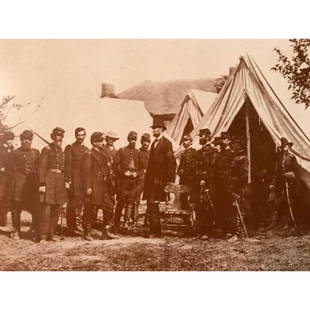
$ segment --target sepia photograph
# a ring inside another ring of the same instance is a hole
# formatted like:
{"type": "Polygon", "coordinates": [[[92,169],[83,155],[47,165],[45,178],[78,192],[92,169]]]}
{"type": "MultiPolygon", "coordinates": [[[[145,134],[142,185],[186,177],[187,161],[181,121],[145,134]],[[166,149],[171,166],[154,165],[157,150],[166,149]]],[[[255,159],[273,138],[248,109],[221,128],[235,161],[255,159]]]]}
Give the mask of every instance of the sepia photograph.
{"type": "Polygon", "coordinates": [[[282,39],[0,39],[0,270],[5,271],[309,271],[310,265],[310,39],[282,39]]]}

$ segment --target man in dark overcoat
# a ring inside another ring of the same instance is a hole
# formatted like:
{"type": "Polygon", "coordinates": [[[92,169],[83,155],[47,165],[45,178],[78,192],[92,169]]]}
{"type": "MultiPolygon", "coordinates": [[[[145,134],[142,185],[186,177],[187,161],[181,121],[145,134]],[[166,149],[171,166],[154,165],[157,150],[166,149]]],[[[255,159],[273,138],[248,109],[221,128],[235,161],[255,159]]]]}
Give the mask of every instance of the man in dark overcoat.
{"type": "Polygon", "coordinates": [[[0,134],[0,226],[6,226],[7,222],[7,213],[10,206],[11,199],[12,185],[12,174],[10,170],[9,163],[9,154],[14,150],[13,146],[14,136],[13,132],[7,131],[2,131],[0,134]]]}
{"type": "Polygon", "coordinates": [[[69,230],[72,235],[79,235],[83,234],[82,222],[83,206],[83,201],[85,193],[83,186],[83,182],[82,163],[83,158],[88,149],[84,144],[84,140],[86,135],[86,130],[81,127],[77,127],[75,133],[76,141],[72,144],[68,145],[65,149],[65,169],[66,177],[70,180],[69,197],[69,201],[67,209],[67,225],[69,230]]]}
{"type": "Polygon", "coordinates": [[[112,188],[110,176],[110,167],[108,163],[108,159],[102,151],[102,147],[104,139],[102,132],[94,132],[91,136],[92,149],[86,153],[83,159],[83,175],[85,179],[85,193],[86,195],[83,219],[84,237],[87,240],[92,240],[91,232],[97,219],[97,214],[99,209],[102,209],[104,223],[102,233],[102,239],[111,239],[115,238],[111,232],[111,228],[113,227],[114,215],[114,205],[112,197],[112,188]]]}
{"type": "Polygon", "coordinates": [[[180,158],[180,163],[176,173],[180,176],[179,184],[187,186],[189,190],[189,193],[182,193],[180,197],[183,210],[189,210],[189,197],[193,187],[195,179],[196,157],[197,156],[196,151],[192,146],[192,137],[189,135],[185,135],[182,139],[184,150],[180,158]]]}
{"type": "Polygon", "coordinates": [[[167,200],[167,194],[164,189],[167,184],[175,182],[176,172],[176,160],[173,153],[172,144],[163,134],[166,127],[164,123],[160,118],[154,117],[153,120],[153,124],[151,127],[153,130],[153,135],[155,139],[151,145],[148,166],[145,175],[145,183],[143,197],[145,200],[146,198],[149,211],[150,225],[150,232],[149,237],[161,237],[161,232],[160,217],[159,202],[167,200]]]}
{"type": "MultiPolygon", "coordinates": [[[[141,137],[141,146],[139,149],[139,165],[141,173],[139,175],[137,181],[137,200],[136,202],[138,206],[139,206],[142,195],[144,189],[145,175],[148,164],[150,152],[149,147],[151,142],[151,138],[150,134],[146,133],[144,133],[141,137]]],[[[144,226],[147,226],[148,220],[148,216],[149,212],[146,208],[144,222],[144,226]]]]}
{"type": "Polygon", "coordinates": [[[139,175],[140,171],[139,160],[139,151],[135,148],[137,137],[137,132],[131,131],[128,135],[127,139],[129,144],[125,147],[119,149],[116,154],[113,167],[118,180],[117,197],[117,204],[115,212],[115,226],[118,231],[119,228],[121,215],[124,208],[125,208],[124,220],[125,228],[130,228],[132,221],[132,217],[134,210],[134,206],[136,202],[137,198],[137,179],[139,175]]]}
{"type": "Polygon", "coordinates": [[[62,205],[68,202],[67,191],[69,187],[69,179],[65,179],[65,155],[62,146],[62,142],[65,131],[59,127],[55,127],[51,133],[52,143],[42,149],[39,162],[39,182],[40,184],[39,191],[41,195],[40,199],[42,203],[42,215],[40,227],[40,241],[56,241],[55,232],[60,214],[62,205]]]}
{"type": "Polygon", "coordinates": [[[31,147],[33,136],[33,132],[26,130],[20,134],[21,147],[12,152],[10,156],[10,164],[13,174],[13,201],[11,215],[12,213],[12,223],[13,229],[12,238],[16,240],[20,239],[21,223],[21,211],[26,210],[32,214],[32,227],[37,238],[40,213],[39,204],[39,184],[38,171],[40,152],[36,149],[31,147]]]}

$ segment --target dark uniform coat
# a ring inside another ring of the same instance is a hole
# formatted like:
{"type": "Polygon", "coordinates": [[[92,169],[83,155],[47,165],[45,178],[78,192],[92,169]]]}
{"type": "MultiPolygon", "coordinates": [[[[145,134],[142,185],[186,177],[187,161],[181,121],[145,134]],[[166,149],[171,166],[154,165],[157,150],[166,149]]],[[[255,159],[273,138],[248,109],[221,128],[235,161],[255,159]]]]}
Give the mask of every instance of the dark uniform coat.
{"type": "Polygon", "coordinates": [[[185,151],[181,154],[179,167],[178,168],[177,172],[180,177],[180,181],[179,184],[183,184],[189,186],[190,188],[193,184],[195,178],[196,160],[197,153],[195,149],[190,147],[190,148],[185,149],[185,151]]]}
{"type": "MultiPolygon", "coordinates": [[[[110,168],[108,162],[108,158],[104,156],[102,152],[92,147],[85,155],[83,159],[83,176],[85,179],[85,191],[90,188],[92,189],[92,193],[90,203],[94,205],[101,206],[111,190],[110,177],[110,168]]],[[[113,209],[113,203],[112,206],[113,209]]]]}
{"type": "Polygon", "coordinates": [[[0,144],[0,207],[5,207],[6,209],[9,205],[11,197],[12,191],[12,171],[10,171],[9,160],[9,155],[11,151],[11,150],[0,144]]]}
{"type": "Polygon", "coordinates": [[[145,199],[153,199],[159,201],[166,201],[166,193],[164,189],[167,183],[171,182],[175,182],[176,170],[176,160],[174,156],[171,142],[164,136],[160,138],[155,147],[154,147],[156,140],[152,143],[150,150],[150,155],[147,169],[146,169],[144,190],[143,197],[145,199]]]}
{"type": "Polygon", "coordinates": [[[135,148],[131,148],[128,146],[121,148],[117,151],[114,162],[113,167],[115,172],[118,179],[118,190],[117,194],[119,199],[124,200],[128,202],[132,202],[136,200],[137,196],[137,182],[138,178],[141,173],[140,165],[139,160],[139,151],[135,148]],[[126,176],[125,173],[126,171],[135,172],[137,173],[137,177],[135,178],[132,176],[126,176]]]}
{"type": "Polygon", "coordinates": [[[57,147],[52,143],[48,146],[43,148],[40,156],[39,165],[39,179],[40,185],[46,185],[45,202],[47,204],[65,204],[68,200],[67,192],[65,184],[65,176],[64,172],[65,156],[64,152],[61,147],[57,147]]]}
{"type": "Polygon", "coordinates": [[[66,179],[69,179],[72,183],[70,193],[73,196],[69,197],[72,199],[71,203],[75,205],[79,205],[83,204],[83,198],[85,193],[83,183],[82,161],[88,149],[85,145],[81,144],[75,142],[74,144],[68,145],[65,149],[65,169],[66,179]]]}
{"type": "Polygon", "coordinates": [[[115,194],[117,190],[117,182],[114,170],[113,171],[113,166],[117,150],[114,146],[113,146],[112,150],[109,146],[106,145],[103,145],[102,150],[102,152],[106,158],[107,158],[109,167],[111,168],[110,172],[111,186],[112,184],[113,193],[115,194]]]}
{"type": "Polygon", "coordinates": [[[139,203],[140,199],[140,198],[144,188],[145,175],[148,164],[150,153],[149,149],[144,149],[142,146],[139,150],[139,161],[140,173],[138,177],[138,196],[137,198],[139,203]]]}
{"type": "Polygon", "coordinates": [[[20,147],[10,154],[10,163],[13,173],[13,200],[17,202],[22,202],[24,209],[31,211],[34,206],[38,203],[39,193],[38,194],[39,183],[38,168],[39,164],[40,152],[36,149],[32,148],[28,149],[24,149],[20,147]]]}

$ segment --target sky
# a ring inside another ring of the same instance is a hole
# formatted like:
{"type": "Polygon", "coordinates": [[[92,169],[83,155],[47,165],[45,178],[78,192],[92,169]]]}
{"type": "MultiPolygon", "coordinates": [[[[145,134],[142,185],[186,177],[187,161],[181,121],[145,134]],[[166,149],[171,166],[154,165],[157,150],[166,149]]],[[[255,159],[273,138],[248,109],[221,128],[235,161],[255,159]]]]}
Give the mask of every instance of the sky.
{"type": "Polygon", "coordinates": [[[277,54],[272,50],[276,47],[288,54],[290,50],[288,40],[269,39],[265,40],[252,39],[184,40],[95,40],[63,40],[0,40],[0,96],[15,95],[15,102],[20,104],[31,102],[33,106],[40,104],[41,109],[46,108],[54,113],[54,120],[59,118],[58,125],[62,125],[66,117],[78,117],[90,103],[100,102],[101,82],[114,84],[116,93],[145,80],[163,80],[209,78],[215,78],[228,73],[229,67],[237,65],[240,55],[250,54],[256,61],[281,99],[309,133],[307,122],[310,118],[310,109],[305,111],[303,107],[291,104],[290,95],[287,90],[287,84],[281,75],[270,70],[277,60],[277,54]]]}

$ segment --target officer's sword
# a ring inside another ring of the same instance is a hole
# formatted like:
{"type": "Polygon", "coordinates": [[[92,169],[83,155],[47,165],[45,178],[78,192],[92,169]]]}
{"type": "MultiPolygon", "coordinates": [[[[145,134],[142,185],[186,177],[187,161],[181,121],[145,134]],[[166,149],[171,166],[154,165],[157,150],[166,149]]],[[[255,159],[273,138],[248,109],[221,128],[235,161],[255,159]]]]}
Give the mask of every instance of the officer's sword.
{"type": "Polygon", "coordinates": [[[286,180],[285,183],[285,187],[287,200],[289,208],[290,215],[293,222],[294,226],[297,231],[298,228],[297,227],[293,213],[292,207],[289,194],[288,182],[286,180]]]}
{"type": "Polygon", "coordinates": [[[247,238],[248,238],[248,233],[244,222],[243,217],[241,213],[239,204],[236,198],[235,200],[235,205],[237,209],[239,217],[241,221],[243,228],[244,231],[247,238]]]}
{"type": "Polygon", "coordinates": [[[60,236],[61,238],[59,239],[64,240],[63,227],[63,213],[64,209],[62,205],[61,207],[60,218],[60,236]]]}

